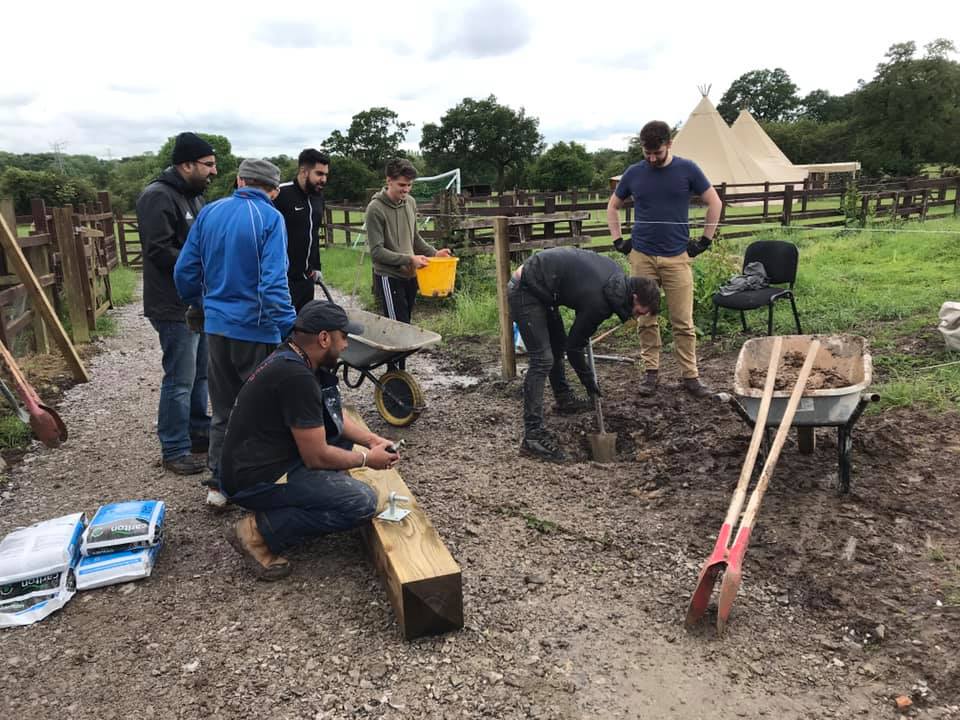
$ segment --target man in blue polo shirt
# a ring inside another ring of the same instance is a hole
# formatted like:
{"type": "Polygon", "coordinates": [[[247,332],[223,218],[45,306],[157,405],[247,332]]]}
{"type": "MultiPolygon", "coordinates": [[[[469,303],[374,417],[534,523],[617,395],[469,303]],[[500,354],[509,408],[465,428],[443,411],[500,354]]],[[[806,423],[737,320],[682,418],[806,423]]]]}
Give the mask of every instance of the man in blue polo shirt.
{"type": "MultiPolygon", "coordinates": [[[[722,201],[700,168],[693,161],[672,155],[670,127],[662,121],[651,121],[641,129],[640,138],[646,159],[627,168],[610,198],[607,208],[608,226],[616,248],[629,257],[632,276],[655,278],[665,293],[683,388],[695,397],[706,397],[713,393],[700,382],[696,358],[696,334],[693,319],[693,288],[692,258],[709,248],[720,217],[722,201]],[[694,242],[689,235],[689,199],[692,194],[699,195],[707,207],[703,236],[694,242]],[[623,240],[619,212],[632,195],[634,203],[635,221],[629,243],[623,240]]],[[[660,360],[661,340],[656,316],[641,316],[638,320],[641,351],[646,373],[637,391],[642,395],[652,395],[656,390],[660,360]]]]}

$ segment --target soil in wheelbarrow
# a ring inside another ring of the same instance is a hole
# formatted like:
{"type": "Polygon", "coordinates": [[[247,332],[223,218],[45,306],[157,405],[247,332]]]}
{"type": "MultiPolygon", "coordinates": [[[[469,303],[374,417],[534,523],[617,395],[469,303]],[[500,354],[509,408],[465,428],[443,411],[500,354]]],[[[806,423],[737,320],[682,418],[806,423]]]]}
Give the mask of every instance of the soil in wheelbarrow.
{"type": "MultiPolygon", "coordinates": [[[[775,382],[775,391],[791,390],[795,384],[805,360],[805,354],[794,351],[786,352],[779,368],[775,382]]],[[[807,391],[848,387],[852,383],[845,375],[832,368],[815,365],[811,371],[806,386],[807,391]]],[[[749,368],[749,382],[751,388],[763,389],[766,378],[766,368],[749,368]]]]}

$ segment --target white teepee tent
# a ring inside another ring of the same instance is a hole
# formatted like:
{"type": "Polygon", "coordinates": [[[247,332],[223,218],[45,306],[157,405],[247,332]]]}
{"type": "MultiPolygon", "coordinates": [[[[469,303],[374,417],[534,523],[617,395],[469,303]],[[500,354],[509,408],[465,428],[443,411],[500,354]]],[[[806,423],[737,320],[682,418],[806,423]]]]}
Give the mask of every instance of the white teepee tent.
{"type": "Polygon", "coordinates": [[[803,166],[794,165],[773,141],[757,122],[747,109],[743,109],[731,127],[732,132],[739,144],[767,174],[775,178],[780,182],[802,182],[807,176],[807,169],[803,166]]]}

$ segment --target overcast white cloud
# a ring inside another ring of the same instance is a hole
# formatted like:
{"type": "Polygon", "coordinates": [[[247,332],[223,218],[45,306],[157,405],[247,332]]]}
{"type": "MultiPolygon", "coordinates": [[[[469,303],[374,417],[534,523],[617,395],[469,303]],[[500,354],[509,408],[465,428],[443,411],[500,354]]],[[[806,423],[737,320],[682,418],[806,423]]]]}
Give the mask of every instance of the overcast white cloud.
{"type": "Polygon", "coordinates": [[[803,93],[819,88],[842,94],[869,77],[891,43],[913,40],[920,46],[944,34],[960,44],[960,3],[942,3],[931,13],[901,13],[893,23],[884,12],[867,13],[853,3],[810,1],[783,23],[766,2],[747,0],[731,6],[693,0],[680,7],[605,2],[575,3],[570,9],[546,0],[466,2],[415,0],[404,2],[257,4],[171,0],[155,5],[111,0],[85,4],[52,0],[46,3],[9,3],[4,9],[5,28],[44,27],[42,42],[33,32],[7,32],[0,47],[0,61],[6,70],[0,89],[0,151],[46,151],[56,141],[68,152],[118,156],[157,150],[167,137],[185,129],[225,134],[239,155],[296,154],[302,147],[320,145],[333,129],[345,129],[356,111],[386,105],[414,124],[407,141],[415,149],[423,122],[435,122],[462,98],[496,95],[499,101],[538,117],[547,142],[577,140],[591,148],[622,147],[647,119],[683,122],[699,98],[697,85],[712,84],[715,103],[734,78],[752,69],[783,67],[803,93]]]}

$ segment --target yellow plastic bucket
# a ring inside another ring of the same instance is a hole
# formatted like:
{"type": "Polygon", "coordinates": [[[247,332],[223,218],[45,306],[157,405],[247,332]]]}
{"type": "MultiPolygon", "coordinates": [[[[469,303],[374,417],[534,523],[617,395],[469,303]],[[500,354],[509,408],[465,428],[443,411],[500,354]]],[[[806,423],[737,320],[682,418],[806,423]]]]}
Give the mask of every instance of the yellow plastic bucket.
{"type": "Polygon", "coordinates": [[[445,297],[451,294],[454,289],[458,257],[439,257],[435,256],[429,258],[429,264],[425,267],[416,269],[420,295],[428,297],[445,297]]]}

